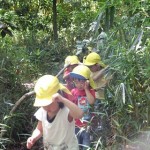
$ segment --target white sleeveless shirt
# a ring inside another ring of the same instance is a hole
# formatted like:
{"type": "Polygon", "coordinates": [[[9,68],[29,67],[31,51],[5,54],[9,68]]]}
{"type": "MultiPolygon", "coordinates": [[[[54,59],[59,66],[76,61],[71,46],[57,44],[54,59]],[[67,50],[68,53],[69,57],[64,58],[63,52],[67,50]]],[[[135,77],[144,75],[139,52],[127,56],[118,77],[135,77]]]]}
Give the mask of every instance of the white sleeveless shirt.
{"type": "Polygon", "coordinates": [[[61,109],[60,109],[52,123],[49,123],[47,119],[47,113],[43,108],[39,108],[35,114],[36,118],[40,121],[42,122],[43,130],[43,137],[44,149],[47,150],[79,150],[78,145],[77,139],[75,135],[75,124],[74,120],[71,122],[68,121],[69,108],[65,107],[61,109]]]}

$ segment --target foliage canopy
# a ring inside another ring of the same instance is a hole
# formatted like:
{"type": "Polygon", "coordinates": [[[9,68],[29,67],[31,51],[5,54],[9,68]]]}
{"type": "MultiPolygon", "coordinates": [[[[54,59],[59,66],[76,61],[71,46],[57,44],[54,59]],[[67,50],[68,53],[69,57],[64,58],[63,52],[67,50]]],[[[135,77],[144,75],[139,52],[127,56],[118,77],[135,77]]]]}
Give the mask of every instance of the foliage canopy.
{"type": "MultiPolygon", "coordinates": [[[[33,127],[33,118],[27,117],[33,114],[35,110],[32,106],[33,101],[33,97],[23,102],[14,115],[9,115],[10,110],[15,103],[24,93],[30,91],[23,86],[23,83],[29,82],[33,82],[39,77],[44,74],[51,74],[56,75],[58,71],[62,68],[65,56],[78,53],[83,45],[97,51],[101,56],[104,62],[110,66],[113,79],[110,83],[105,92],[106,96],[105,104],[108,109],[105,115],[109,118],[111,126],[111,136],[108,138],[107,147],[110,145],[116,148],[120,147],[124,148],[127,142],[133,145],[133,139],[137,137],[141,131],[146,131],[150,124],[150,77],[150,41],[149,37],[150,33],[150,4],[148,0],[138,0],[134,1],[122,0],[115,1],[93,0],[59,0],[55,1],[41,0],[37,1],[33,0],[28,1],[16,0],[0,0],[0,30],[1,34],[0,41],[0,101],[1,107],[0,114],[1,122],[0,126],[1,132],[4,126],[6,131],[5,137],[0,137],[1,148],[8,149],[10,145],[25,146],[25,142],[33,127]],[[56,11],[54,8],[54,2],[56,2],[56,11]],[[58,39],[53,37],[58,33],[58,39]]],[[[81,52],[81,58],[89,52],[86,50],[81,52]]],[[[145,144],[143,148],[149,148],[145,144]]]]}

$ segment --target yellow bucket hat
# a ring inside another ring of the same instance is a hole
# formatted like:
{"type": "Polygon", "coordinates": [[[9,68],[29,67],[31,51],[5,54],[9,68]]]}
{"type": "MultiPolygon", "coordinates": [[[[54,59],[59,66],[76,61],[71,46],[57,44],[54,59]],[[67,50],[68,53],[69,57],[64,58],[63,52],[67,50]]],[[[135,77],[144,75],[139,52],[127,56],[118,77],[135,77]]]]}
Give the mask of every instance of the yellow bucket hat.
{"type": "Polygon", "coordinates": [[[90,84],[90,86],[94,89],[95,88],[95,84],[92,78],[91,77],[91,73],[90,69],[86,66],[82,65],[77,65],[79,66],[76,66],[70,74],[71,77],[74,78],[80,79],[83,80],[89,80],[90,84]]]}
{"type": "Polygon", "coordinates": [[[80,62],[77,56],[75,55],[71,55],[73,56],[67,56],[65,60],[65,65],[63,66],[72,65],[79,64],[80,62]]]}
{"type": "Polygon", "coordinates": [[[35,103],[34,101],[34,106],[40,107],[41,106],[46,106],[52,103],[52,96],[60,90],[62,90],[66,93],[71,94],[69,90],[64,86],[60,83],[59,82],[58,78],[54,76],[50,75],[45,75],[41,77],[37,80],[37,81],[35,85],[34,90],[36,94],[35,103]]]}
{"type": "Polygon", "coordinates": [[[107,67],[106,66],[101,60],[101,59],[100,55],[95,52],[93,52],[88,55],[87,56],[87,57],[83,59],[83,64],[87,66],[91,66],[95,64],[99,64],[103,67],[107,67]]]}

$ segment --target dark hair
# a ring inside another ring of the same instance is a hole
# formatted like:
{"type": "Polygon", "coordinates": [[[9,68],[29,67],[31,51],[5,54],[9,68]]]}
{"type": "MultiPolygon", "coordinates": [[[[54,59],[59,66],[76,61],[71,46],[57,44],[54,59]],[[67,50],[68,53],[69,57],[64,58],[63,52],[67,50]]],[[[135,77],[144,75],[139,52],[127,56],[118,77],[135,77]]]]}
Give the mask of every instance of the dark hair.
{"type": "MultiPolygon", "coordinates": [[[[59,108],[61,108],[61,110],[64,106],[65,105],[61,102],[58,102],[59,108]]],[[[59,90],[58,93],[62,96],[64,97],[64,92],[61,90],[59,90]]]]}

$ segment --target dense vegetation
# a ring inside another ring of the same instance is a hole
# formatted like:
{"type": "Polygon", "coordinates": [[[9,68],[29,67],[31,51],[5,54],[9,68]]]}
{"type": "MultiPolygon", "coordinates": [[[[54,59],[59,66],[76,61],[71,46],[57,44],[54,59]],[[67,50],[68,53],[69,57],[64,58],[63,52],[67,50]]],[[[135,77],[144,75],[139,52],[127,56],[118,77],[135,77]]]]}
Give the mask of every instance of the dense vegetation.
{"type": "Polygon", "coordinates": [[[32,0],[28,1],[16,0],[0,0],[0,30],[1,34],[0,41],[0,104],[0,121],[1,119],[0,127],[1,131],[0,142],[0,149],[9,149],[13,147],[15,150],[20,149],[25,149],[25,143],[34,126],[35,121],[32,117],[36,109],[32,107],[34,96],[29,97],[21,103],[13,114],[9,114],[17,100],[24,94],[33,89],[26,89],[23,83],[32,83],[39,77],[44,74],[51,74],[56,75],[59,70],[63,67],[64,58],[68,55],[79,53],[80,58],[87,54],[91,48],[96,50],[101,56],[104,62],[110,66],[110,70],[114,77],[105,91],[106,97],[104,116],[108,119],[111,126],[110,134],[105,145],[106,148],[110,147],[116,149],[124,149],[128,145],[135,148],[139,147],[143,150],[149,149],[149,145],[147,141],[149,140],[148,131],[150,123],[150,41],[149,37],[150,33],[150,4],[148,0],[120,0],[116,1],[94,0],[43,0],[32,0]]]}

